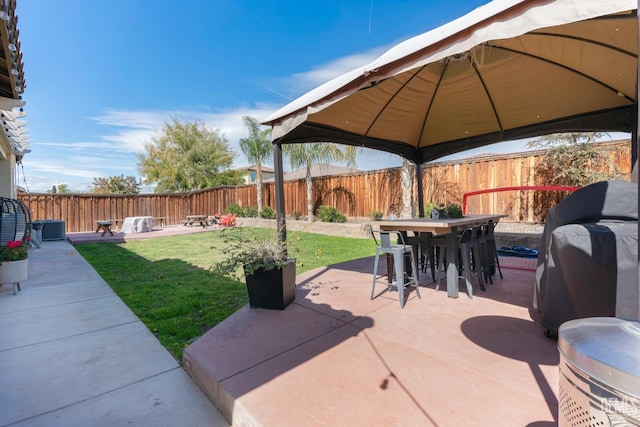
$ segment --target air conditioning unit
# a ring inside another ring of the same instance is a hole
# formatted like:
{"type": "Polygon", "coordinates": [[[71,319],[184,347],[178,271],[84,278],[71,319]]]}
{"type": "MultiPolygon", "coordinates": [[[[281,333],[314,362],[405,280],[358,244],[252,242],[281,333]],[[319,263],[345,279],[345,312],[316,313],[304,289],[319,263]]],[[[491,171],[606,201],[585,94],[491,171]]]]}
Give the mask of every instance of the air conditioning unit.
{"type": "Polygon", "coordinates": [[[65,224],[64,220],[41,220],[40,223],[42,223],[42,241],[64,240],[66,239],[65,224]]]}
{"type": "Polygon", "coordinates": [[[559,327],[558,347],[560,354],[559,405],[559,427],[601,427],[636,426],[640,425],[640,322],[605,317],[572,320],[564,323],[559,327]]]}

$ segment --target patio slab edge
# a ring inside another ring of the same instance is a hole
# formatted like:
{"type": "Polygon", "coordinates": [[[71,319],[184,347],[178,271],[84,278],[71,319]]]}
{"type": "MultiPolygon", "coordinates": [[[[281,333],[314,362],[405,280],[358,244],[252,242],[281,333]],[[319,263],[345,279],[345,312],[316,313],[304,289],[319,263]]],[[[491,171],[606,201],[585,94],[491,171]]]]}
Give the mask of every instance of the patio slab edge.
{"type": "Polygon", "coordinates": [[[270,310],[250,309],[248,305],[213,328],[184,350],[182,366],[185,370],[204,392],[228,421],[234,425],[236,420],[245,420],[244,425],[260,425],[240,400],[243,393],[235,392],[228,387],[229,379],[236,378],[249,370],[265,364],[318,338],[329,335],[346,326],[353,328],[352,335],[357,333],[362,329],[304,305],[295,299],[285,310],[270,310]],[[273,335],[274,330],[280,330],[279,338],[273,335]]]}

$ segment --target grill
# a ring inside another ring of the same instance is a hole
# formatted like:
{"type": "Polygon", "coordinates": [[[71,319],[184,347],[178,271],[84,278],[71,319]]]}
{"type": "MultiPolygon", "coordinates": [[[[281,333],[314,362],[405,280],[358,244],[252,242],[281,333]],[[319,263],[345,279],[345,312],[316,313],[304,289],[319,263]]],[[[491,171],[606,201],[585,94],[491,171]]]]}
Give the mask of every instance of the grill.
{"type": "Polygon", "coordinates": [[[558,347],[560,351],[559,418],[559,426],[576,427],[599,427],[640,425],[640,323],[614,318],[588,318],[566,322],[559,329],[558,347]]]}

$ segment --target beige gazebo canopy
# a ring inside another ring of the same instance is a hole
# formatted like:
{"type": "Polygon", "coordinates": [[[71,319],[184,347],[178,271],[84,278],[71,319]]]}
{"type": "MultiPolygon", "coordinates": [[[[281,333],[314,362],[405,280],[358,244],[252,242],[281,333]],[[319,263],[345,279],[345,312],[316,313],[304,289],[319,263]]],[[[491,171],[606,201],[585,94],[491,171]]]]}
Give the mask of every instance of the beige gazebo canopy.
{"type": "Polygon", "coordinates": [[[369,147],[401,155],[416,164],[419,214],[423,217],[421,163],[446,155],[496,142],[557,132],[595,130],[632,132],[634,147],[638,147],[638,35],[637,0],[495,0],[450,23],[400,43],[369,64],[342,75],[295,100],[266,118],[264,123],[272,126],[275,150],[276,188],[280,238],[286,240],[283,193],[281,144],[323,141],[369,147]]]}
{"type": "Polygon", "coordinates": [[[272,126],[274,141],[282,143],[324,141],[369,147],[398,154],[418,164],[460,151],[496,142],[556,132],[590,130],[631,131],[635,119],[632,112],[636,99],[638,28],[635,0],[581,0],[531,1],[495,0],[456,20],[397,45],[372,62],[336,78],[299,98],[267,117],[263,122],[272,126]]]}

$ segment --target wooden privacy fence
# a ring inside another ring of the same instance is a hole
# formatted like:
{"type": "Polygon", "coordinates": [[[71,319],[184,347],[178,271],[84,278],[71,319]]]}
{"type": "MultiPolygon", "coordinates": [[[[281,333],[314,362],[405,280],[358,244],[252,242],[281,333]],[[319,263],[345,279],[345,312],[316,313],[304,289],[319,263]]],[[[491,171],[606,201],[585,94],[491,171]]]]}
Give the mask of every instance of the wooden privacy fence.
{"type": "Polygon", "coordinates": [[[124,218],[134,216],[152,216],[158,218],[168,218],[163,224],[177,224],[188,215],[203,214],[211,214],[223,211],[230,203],[236,203],[236,188],[230,186],[188,193],[121,195],[71,194],[21,194],[17,197],[30,208],[32,220],[57,219],[65,220],[66,232],[92,231],[96,229],[96,222],[107,220],[122,222],[124,218]]]}
{"type": "MultiPolygon", "coordinates": [[[[21,194],[17,197],[28,206],[34,220],[55,219],[65,220],[66,232],[94,231],[99,220],[122,220],[129,216],[148,216],[169,218],[164,224],[178,224],[189,215],[210,215],[223,212],[231,203],[244,207],[257,205],[255,184],[236,187],[227,186],[187,193],[124,195],[68,194],[21,194]]],[[[540,182],[536,174],[536,167],[544,156],[545,151],[534,151],[517,154],[485,156],[424,165],[422,177],[425,203],[430,202],[449,204],[454,203],[462,204],[463,194],[475,191],[507,187],[519,187],[551,184],[547,182],[540,182]]],[[[369,217],[372,211],[380,211],[385,216],[400,212],[402,199],[401,168],[388,169],[314,178],[313,183],[314,209],[322,205],[335,207],[349,217],[369,217]]],[[[541,221],[541,215],[549,206],[540,203],[534,194],[523,192],[511,192],[510,198],[496,208],[486,205],[489,213],[504,213],[508,215],[506,221],[541,221]],[[490,210],[499,208],[502,212],[494,212],[490,210]]],[[[302,179],[284,182],[285,209],[288,216],[298,213],[304,216],[307,212],[306,181],[302,179]]],[[[630,172],[630,142],[624,141],[601,144],[608,147],[614,162],[621,171],[630,172]]],[[[274,209],[276,203],[274,185],[272,181],[263,185],[263,204],[274,209]]],[[[417,186],[414,181],[413,195],[417,186]]]]}

